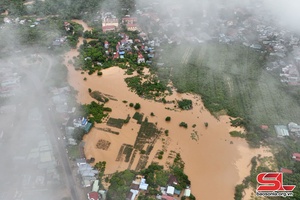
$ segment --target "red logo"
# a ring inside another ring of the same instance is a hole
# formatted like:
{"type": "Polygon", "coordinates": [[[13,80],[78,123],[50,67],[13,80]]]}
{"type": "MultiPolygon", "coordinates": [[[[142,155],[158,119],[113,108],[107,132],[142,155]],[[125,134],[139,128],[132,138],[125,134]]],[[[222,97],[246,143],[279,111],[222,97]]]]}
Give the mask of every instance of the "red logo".
{"type": "Polygon", "coordinates": [[[258,192],[268,191],[272,191],[289,192],[293,191],[296,186],[294,185],[283,185],[283,173],[279,172],[265,172],[257,175],[257,181],[260,185],[257,189],[258,192]]]}

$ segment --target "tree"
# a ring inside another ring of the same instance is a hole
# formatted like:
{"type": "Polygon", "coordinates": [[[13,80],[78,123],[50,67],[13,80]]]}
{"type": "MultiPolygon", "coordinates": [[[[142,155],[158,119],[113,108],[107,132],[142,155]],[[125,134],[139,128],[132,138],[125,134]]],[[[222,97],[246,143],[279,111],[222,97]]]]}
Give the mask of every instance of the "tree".
{"type": "Polygon", "coordinates": [[[135,105],[132,103],[130,103],[129,106],[132,107],[135,105]]]}
{"type": "Polygon", "coordinates": [[[183,122],[182,122],[178,125],[181,127],[187,128],[188,127],[187,123],[183,122]]]}
{"type": "Polygon", "coordinates": [[[165,121],[169,122],[171,120],[171,116],[170,118],[169,116],[165,118],[165,121]]]}
{"type": "Polygon", "coordinates": [[[141,105],[138,103],[136,103],[134,107],[135,110],[137,110],[141,108],[141,105]]]}

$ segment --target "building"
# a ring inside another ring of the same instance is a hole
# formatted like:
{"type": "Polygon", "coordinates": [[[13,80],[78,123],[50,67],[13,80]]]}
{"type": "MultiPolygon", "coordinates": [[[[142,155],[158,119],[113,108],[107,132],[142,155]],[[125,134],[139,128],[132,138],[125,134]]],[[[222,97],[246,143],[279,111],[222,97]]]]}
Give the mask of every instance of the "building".
{"type": "Polygon", "coordinates": [[[288,136],[289,136],[289,134],[287,126],[283,125],[275,125],[274,128],[275,126],[275,130],[277,134],[277,137],[282,138],[288,136]]]}
{"type": "Polygon", "coordinates": [[[136,24],[137,22],[137,18],[135,17],[126,17],[122,18],[122,23],[125,24],[136,24]]]}
{"type": "Polygon", "coordinates": [[[166,194],[170,196],[173,196],[175,192],[175,188],[173,186],[169,186],[168,185],[166,194]]]}
{"type": "Polygon", "coordinates": [[[191,191],[189,187],[187,187],[184,192],[184,196],[187,197],[189,197],[191,193],[191,191]]]}
{"type": "Polygon", "coordinates": [[[293,153],[292,156],[293,159],[297,161],[300,161],[300,153],[293,153]]]}
{"type": "Polygon", "coordinates": [[[97,181],[94,181],[92,189],[93,192],[98,192],[99,190],[99,180],[95,180],[97,181]]]}
{"type": "Polygon", "coordinates": [[[137,63],[140,64],[141,63],[145,63],[145,59],[142,54],[139,54],[137,59],[137,63]]]}
{"type": "Polygon", "coordinates": [[[99,196],[98,192],[91,192],[87,194],[88,198],[88,200],[99,200],[99,196]]]}
{"type": "Polygon", "coordinates": [[[115,31],[116,29],[116,27],[112,25],[108,26],[102,26],[102,30],[104,33],[107,32],[115,31]]]}
{"type": "Polygon", "coordinates": [[[146,184],[146,179],[142,178],[141,181],[140,186],[139,184],[139,189],[142,190],[147,190],[148,186],[147,182],[146,184]]]}
{"type": "Polygon", "coordinates": [[[138,25],[136,24],[126,24],[126,27],[128,31],[138,31],[138,25]]]}
{"type": "Polygon", "coordinates": [[[113,26],[117,29],[119,27],[119,23],[117,18],[109,17],[105,17],[102,21],[102,27],[109,26],[113,26]]]}
{"type": "Polygon", "coordinates": [[[136,197],[139,192],[138,190],[130,189],[130,191],[126,197],[126,200],[135,200],[136,197]]]}
{"type": "Polygon", "coordinates": [[[293,171],[289,169],[285,168],[282,168],[281,167],[280,172],[288,174],[293,174],[293,171]]]}
{"type": "Polygon", "coordinates": [[[297,124],[293,122],[290,122],[288,125],[288,130],[292,133],[297,134],[295,135],[300,136],[300,125],[297,124]]]}

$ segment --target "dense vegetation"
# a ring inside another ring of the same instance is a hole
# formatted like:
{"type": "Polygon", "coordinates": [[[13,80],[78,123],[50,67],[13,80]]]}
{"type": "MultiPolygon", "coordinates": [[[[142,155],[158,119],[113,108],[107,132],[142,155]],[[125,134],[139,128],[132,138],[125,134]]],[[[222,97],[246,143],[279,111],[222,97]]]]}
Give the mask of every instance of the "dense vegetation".
{"type": "Polygon", "coordinates": [[[99,104],[94,101],[93,101],[89,104],[87,104],[83,105],[81,109],[84,114],[85,117],[86,115],[89,119],[89,121],[93,123],[94,122],[101,123],[102,118],[106,117],[108,115],[104,112],[108,112],[112,110],[111,109],[107,107],[104,107],[104,104],[99,104]]]}
{"type": "Polygon", "coordinates": [[[114,173],[114,174],[110,180],[110,185],[107,194],[107,199],[110,200],[122,199],[126,199],[126,195],[129,191],[130,190],[130,186],[136,174],[135,172],[127,170],[123,171],[114,173]]]}

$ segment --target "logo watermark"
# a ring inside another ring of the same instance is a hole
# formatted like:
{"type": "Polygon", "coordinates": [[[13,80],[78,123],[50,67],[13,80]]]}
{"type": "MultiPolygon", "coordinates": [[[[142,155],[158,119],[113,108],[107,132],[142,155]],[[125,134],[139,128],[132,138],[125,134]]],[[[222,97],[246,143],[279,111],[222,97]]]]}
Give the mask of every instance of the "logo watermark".
{"type": "Polygon", "coordinates": [[[279,172],[265,172],[258,174],[256,179],[257,179],[258,184],[260,184],[256,190],[256,195],[258,196],[279,197],[288,197],[293,196],[293,192],[292,192],[295,188],[297,186],[293,185],[283,185],[283,173],[279,172]]]}

